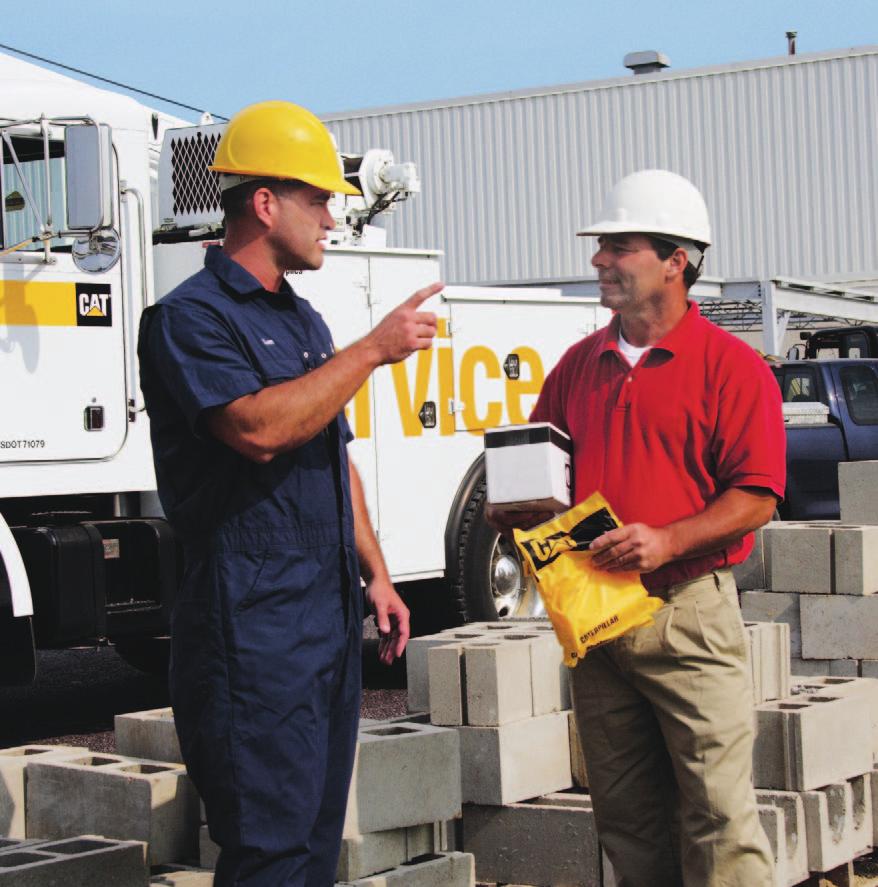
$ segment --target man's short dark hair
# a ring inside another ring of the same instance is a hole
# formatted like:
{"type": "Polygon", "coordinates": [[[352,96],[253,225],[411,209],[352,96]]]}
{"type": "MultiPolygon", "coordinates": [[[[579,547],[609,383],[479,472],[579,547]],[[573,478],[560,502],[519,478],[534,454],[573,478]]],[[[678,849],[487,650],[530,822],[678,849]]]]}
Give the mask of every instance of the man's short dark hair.
{"type": "Polygon", "coordinates": [[[305,183],[295,180],[283,180],[268,178],[252,180],[221,192],[220,203],[226,220],[236,220],[245,214],[255,192],[261,188],[267,188],[277,197],[287,196],[303,187],[305,183]]]}
{"type": "MultiPolygon", "coordinates": [[[[678,245],[652,235],[645,235],[650,242],[659,259],[664,260],[668,259],[675,251],[678,247],[678,245]]],[[[687,290],[692,287],[698,278],[699,274],[693,263],[689,262],[684,271],[683,280],[687,290]]],[[[703,251],[707,248],[706,245],[693,241],[697,247],[703,251]]]]}

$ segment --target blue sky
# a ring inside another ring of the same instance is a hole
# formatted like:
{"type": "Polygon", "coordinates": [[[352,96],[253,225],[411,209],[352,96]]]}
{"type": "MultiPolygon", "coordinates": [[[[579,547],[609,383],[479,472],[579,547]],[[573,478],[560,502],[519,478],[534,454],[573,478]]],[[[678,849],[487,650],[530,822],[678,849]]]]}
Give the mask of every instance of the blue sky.
{"type": "MultiPolygon", "coordinates": [[[[6,7],[0,42],[225,115],[253,101],[283,97],[322,113],[627,75],[621,61],[628,51],[661,49],[679,69],[780,55],[786,53],[786,30],[797,30],[799,53],[878,43],[878,0],[748,0],[711,4],[689,0],[647,0],[526,2],[522,0],[446,0],[442,3],[396,2],[301,3],[294,0],[214,0],[170,0],[63,3],[51,0],[42,6],[6,7]]],[[[153,104],[194,120],[194,115],[151,100],[153,104]]]]}

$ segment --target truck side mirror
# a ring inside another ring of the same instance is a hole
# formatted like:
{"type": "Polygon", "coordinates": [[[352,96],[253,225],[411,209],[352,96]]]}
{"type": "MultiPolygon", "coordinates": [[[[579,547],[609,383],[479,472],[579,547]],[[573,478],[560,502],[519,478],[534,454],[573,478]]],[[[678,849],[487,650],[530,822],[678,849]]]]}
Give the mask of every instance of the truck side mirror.
{"type": "Polygon", "coordinates": [[[102,124],[68,125],[65,135],[67,231],[72,232],[92,232],[111,227],[113,222],[112,137],[110,127],[102,124]]]}

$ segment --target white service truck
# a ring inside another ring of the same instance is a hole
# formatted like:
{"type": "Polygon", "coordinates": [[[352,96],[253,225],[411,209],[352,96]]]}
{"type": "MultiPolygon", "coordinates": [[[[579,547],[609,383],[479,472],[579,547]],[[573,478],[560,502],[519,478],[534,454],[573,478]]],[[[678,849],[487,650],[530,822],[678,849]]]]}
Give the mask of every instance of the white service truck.
{"type": "MultiPolygon", "coordinates": [[[[178,547],[158,502],[136,358],[137,331],[141,311],[202,265],[205,246],[222,238],[217,183],[208,169],[223,125],[189,125],[120,96],[0,55],[0,194],[0,548],[0,683],[32,681],[38,648],[112,642],[126,659],[146,669],[159,662],[180,570],[178,547]]],[[[395,581],[413,604],[416,621],[437,617],[447,622],[538,613],[539,599],[524,580],[516,554],[484,522],[483,429],[526,421],[546,373],[570,344],[607,320],[593,299],[562,297],[556,290],[450,287],[426,305],[440,315],[434,347],[374,373],[347,408],[355,438],[350,450],[363,478],[369,509],[395,581]]],[[[322,270],[295,275],[290,282],[324,314],[339,348],[361,336],[413,290],[442,277],[438,251],[389,249],[377,215],[419,189],[414,165],[396,163],[386,150],[341,156],[347,173],[363,189],[364,198],[334,198],[336,225],[322,270]]]]}

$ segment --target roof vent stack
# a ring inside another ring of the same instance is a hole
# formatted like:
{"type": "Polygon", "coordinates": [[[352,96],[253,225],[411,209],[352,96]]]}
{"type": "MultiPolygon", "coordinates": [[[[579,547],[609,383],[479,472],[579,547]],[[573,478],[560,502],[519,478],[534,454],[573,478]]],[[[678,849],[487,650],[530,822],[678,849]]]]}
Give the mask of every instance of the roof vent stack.
{"type": "Polygon", "coordinates": [[[629,53],[624,58],[623,62],[624,66],[631,69],[635,75],[640,75],[658,72],[665,68],[670,66],[670,60],[666,55],[660,52],[650,50],[629,53]]]}
{"type": "Polygon", "coordinates": [[[792,56],[796,54],[796,43],[797,31],[790,30],[786,32],[786,36],[788,45],[788,55],[792,56]]]}

